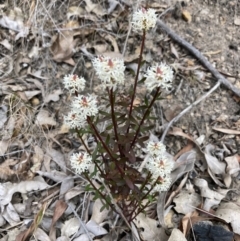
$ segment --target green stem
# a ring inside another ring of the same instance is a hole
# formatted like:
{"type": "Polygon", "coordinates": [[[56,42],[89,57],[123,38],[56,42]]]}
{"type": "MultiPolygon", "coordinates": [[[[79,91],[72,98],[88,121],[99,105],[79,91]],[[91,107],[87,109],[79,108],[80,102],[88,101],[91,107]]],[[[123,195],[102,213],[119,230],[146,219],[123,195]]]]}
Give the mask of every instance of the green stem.
{"type": "Polygon", "coordinates": [[[149,112],[155,101],[159,93],[160,89],[160,87],[158,87],[154,96],[150,104],[145,112],[143,117],[139,125],[133,140],[130,146],[130,150],[134,145],[140,131],[140,129],[149,113],[149,112]]]}
{"type": "Polygon", "coordinates": [[[89,155],[91,156],[91,153],[84,141],[80,133],[79,134],[79,130],[76,128],[75,130],[78,136],[85,148],[89,155]]]}
{"type": "Polygon", "coordinates": [[[112,154],[108,147],[103,140],[101,136],[95,126],[92,122],[90,117],[88,115],[87,117],[87,121],[88,123],[92,128],[96,136],[99,140],[108,154],[112,160],[116,165],[116,166],[121,174],[122,177],[124,177],[124,170],[121,169],[118,164],[117,161],[112,154]]]}
{"type": "Polygon", "coordinates": [[[114,212],[118,212],[116,210],[111,203],[108,202],[103,193],[99,191],[99,188],[98,188],[94,185],[92,181],[89,177],[87,173],[85,173],[84,177],[85,175],[85,177],[89,182],[95,190],[98,194],[99,193],[103,200],[107,201],[106,202],[111,208],[114,212]]]}
{"type": "Polygon", "coordinates": [[[145,40],[146,34],[145,29],[143,32],[142,42],[141,44],[140,55],[138,61],[138,65],[137,72],[135,78],[134,86],[131,100],[129,113],[128,115],[129,121],[129,125],[127,129],[127,134],[129,133],[130,125],[130,119],[132,112],[134,99],[135,97],[137,84],[140,70],[142,59],[143,52],[145,40]]]}

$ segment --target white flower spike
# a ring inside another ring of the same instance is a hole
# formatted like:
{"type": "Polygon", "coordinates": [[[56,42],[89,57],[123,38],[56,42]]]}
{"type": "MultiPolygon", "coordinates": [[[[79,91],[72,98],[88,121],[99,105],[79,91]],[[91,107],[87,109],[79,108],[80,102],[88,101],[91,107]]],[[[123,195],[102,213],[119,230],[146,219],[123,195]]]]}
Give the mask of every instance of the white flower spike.
{"type": "Polygon", "coordinates": [[[86,126],[86,123],[85,116],[83,116],[79,113],[75,111],[71,110],[66,117],[65,115],[64,117],[64,121],[65,125],[72,129],[77,128],[82,128],[86,126]]]}
{"type": "Polygon", "coordinates": [[[75,93],[76,90],[76,92],[80,91],[82,91],[86,88],[85,87],[86,80],[82,77],[79,78],[78,75],[72,74],[68,74],[70,75],[66,75],[63,80],[64,87],[70,91],[71,93],[75,93]]]}
{"type": "Polygon", "coordinates": [[[134,31],[137,31],[142,30],[147,31],[151,28],[155,27],[157,21],[157,17],[156,12],[154,9],[149,8],[149,9],[148,9],[143,8],[139,9],[133,14],[132,25],[134,31]]]}
{"type": "Polygon", "coordinates": [[[109,88],[113,88],[115,89],[118,84],[124,84],[124,73],[125,69],[124,62],[122,59],[112,58],[100,56],[95,58],[94,58],[92,62],[95,70],[99,78],[102,82],[104,88],[109,87],[109,88]]]}
{"type": "Polygon", "coordinates": [[[79,152],[81,153],[76,153],[71,156],[70,159],[70,163],[72,168],[75,169],[75,170],[77,174],[81,174],[83,172],[88,171],[92,163],[92,159],[89,155],[89,154],[85,152],[86,153],[79,152]]]}
{"type": "Polygon", "coordinates": [[[174,75],[172,69],[167,65],[163,63],[160,63],[149,68],[144,76],[146,78],[145,82],[144,82],[146,86],[150,91],[157,87],[160,87],[166,89],[171,87],[171,83],[173,79],[174,75]]]}
{"type": "Polygon", "coordinates": [[[159,142],[149,141],[147,145],[147,150],[151,156],[156,156],[163,155],[165,153],[166,149],[165,145],[161,142],[159,142]]]}
{"type": "Polygon", "coordinates": [[[72,109],[73,111],[78,113],[81,114],[82,118],[85,119],[88,117],[86,116],[96,116],[98,113],[97,101],[96,96],[90,94],[87,96],[80,95],[76,97],[72,104],[72,109]]]}

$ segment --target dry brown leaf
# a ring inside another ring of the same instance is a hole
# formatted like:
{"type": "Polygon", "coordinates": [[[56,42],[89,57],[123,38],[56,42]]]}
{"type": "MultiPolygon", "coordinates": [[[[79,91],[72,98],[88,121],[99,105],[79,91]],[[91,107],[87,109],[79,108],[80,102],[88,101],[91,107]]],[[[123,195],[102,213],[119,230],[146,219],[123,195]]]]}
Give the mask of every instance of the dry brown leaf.
{"type": "Polygon", "coordinates": [[[42,110],[41,109],[37,115],[35,122],[35,124],[40,125],[44,127],[56,126],[57,124],[57,122],[52,118],[54,117],[51,117],[48,111],[43,109],[42,110]]]}
{"type": "Polygon", "coordinates": [[[51,241],[51,239],[49,237],[42,229],[39,228],[38,227],[34,233],[34,237],[38,240],[43,241],[51,241]]]}
{"type": "Polygon", "coordinates": [[[98,225],[99,224],[108,217],[109,213],[109,209],[108,211],[106,208],[101,211],[100,211],[103,206],[103,204],[101,200],[99,199],[97,199],[94,203],[93,205],[92,212],[91,220],[95,221],[98,225]]]}
{"type": "Polygon", "coordinates": [[[55,224],[61,216],[62,216],[66,209],[68,205],[63,201],[62,200],[58,200],[56,204],[54,212],[51,226],[49,234],[50,239],[52,240],[56,240],[56,232],[55,234],[56,229],[55,224]]]}
{"type": "Polygon", "coordinates": [[[60,32],[53,42],[52,47],[51,45],[51,50],[53,54],[53,59],[57,62],[65,62],[69,64],[74,66],[76,64],[75,63],[72,58],[71,58],[74,53],[74,49],[76,45],[78,40],[73,38],[80,33],[73,29],[78,28],[79,28],[79,24],[78,21],[73,21],[73,20],[68,22],[64,27],[63,25],[63,29],[68,29],[64,31],[60,32]]]}
{"type": "Polygon", "coordinates": [[[14,183],[8,182],[1,184],[0,182],[0,204],[2,205],[6,205],[11,202],[13,194],[17,192],[24,194],[36,190],[43,190],[48,188],[49,186],[44,180],[42,177],[38,176],[36,176],[33,180],[29,181],[22,181],[19,183],[14,183]]]}
{"type": "Polygon", "coordinates": [[[173,202],[176,204],[174,208],[178,213],[187,214],[193,212],[197,206],[200,205],[202,200],[200,195],[194,192],[189,192],[188,190],[184,189],[173,199],[173,202]]]}
{"type": "Polygon", "coordinates": [[[182,232],[178,229],[174,228],[168,240],[169,241],[187,241],[187,240],[182,232]]]}
{"type": "Polygon", "coordinates": [[[205,198],[204,204],[203,207],[204,210],[209,211],[213,205],[218,205],[221,201],[226,195],[229,190],[223,189],[218,188],[216,191],[210,189],[206,180],[200,178],[196,178],[194,182],[195,186],[197,186],[200,190],[201,196],[205,198]]]}
{"type": "Polygon", "coordinates": [[[88,13],[92,12],[96,14],[98,16],[102,16],[107,14],[106,9],[103,8],[100,4],[96,4],[94,3],[90,0],[84,0],[86,4],[86,8],[87,12],[90,12],[88,13]]]}
{"type": "Polygon", "coordinates": [[[216,212],[215,215],[224,220],[228,223],[230,223],[232,227],[233,231],[239,235],[240,235],[240,221],[239,223],[240,217],[240,207],[234,203],[230,202],[226,203],[221,203],[216,212]]]}
{"type": "Polygon", "coordinates": [[[199,144],[196,140],[195,141],[193,137],[183,132],[181,128],[175,127],[173,127],[171,132],[170,130],[168,133],[169,134],[176,136],[181,136],[186,138],[191,141],[197,146],[199,151],[202,153],[201,148],[199,145],[199,144]]]}
{"type": "Polygon", "coordinates": [[[58,165],[59,165],[64,172],[66,172],[66,165],[64,155],[63,156],[62,152],[56,150],[51,148],[48,148],[47,150],[47,154],[51,156],[52,160],[58,165]]]}
{"type": "Polygon", "coordinates": [[[36,172],[40,170],[44,159],[44,153],[42,149],[38,146],[34,146],[34,153],[31,159],[32,163],[32,167],[31,167],[29,172],[28,170],[28,178],[31,179],[35,176],[36,172]]]}
{"type": "Polygon", "coordinates": [[[3,163],[0,164],[0,179],[7,180],[11,179],[13,175],[15,175],[17,172],[13,170],[13,166],[15,166],[18,161],[19,160],[10,159],[5,160],[3,163]]]}
{"type": "Polygon", "coordinates": [[[67,14],[67,19],[71,19],[73,17],[77,17],[75,16],[80,17],[81,17],[82,14],[84,14],[84,9],[79,6],[73,6],[69,7],[67,14]]]}
{"type": "Polygon", "coordinates": [[[51,101],[54,101],[55,102],[59,100],[60,99],[60,95],[63,93],[62,90],[58,89],[59,90],[55,90],[44,98],[44,102],[47,103],[51,101]]]}
{"type": "Polygon", "coordinates": [[[142,239],[142,240],[146,241],[153,240],[157,241],[161,241],[161,230],[162,229],[158,228],[158,224],[157,221],[146,216],[142,213],[140,213],[133,221],[136,226],[139,230],[142,230],[139,233],[142,239]],[[151,231],[151,232],[149,231],[150,229],[151,231]]]}
{"type": "Polygon", "coordinates": [[[208,144],[205,148],[204,154],[209,168],[215,174],[225,174],[226,165],[225,163],[220,161],[214,156],[210,153],[216,148],[211,144],[208,144]]]}
{"type": "Polygon", "coordinates": [[[42,207],[37,214],[34,219],[34,220],[31,225],[28,229],[22,232],[17,236],[16,241],[27,241],[29,238],[35,231],[38,227],[41,222],[43,217],[45,213],[45,211],[47,207],[47,203],[44,203],[42,206],[42,207]]]}
{"type": "Polygon", "coordinates": [[[178,59],[179,59],[179,57],[178,53],[176,49],[172,43],[170,43],[170,48],[173,55],[178,59]]]}
{"type": "Polygon", "coordinates": [[[240,131],[236,130],[226,129],[224,128],[212,127],[212,129],[223,133],[234,135],[240,135],[240,131]]]}
{"type": "Polygon", "coordinates": [[[80,226],[80,224],[78,218],[74,217],[69,219],[63,224],[63,225],[61,229],[61,232],[62,236],[70,237],[71,236],[77,232],[80,226]]]}
{"type": "Polygon", "coordinates": [[[227,165],[226,172],[230,174],[230,175],[237,176],[239,171],[240,166],[239,164],[240,156],[238,154],[234,154],[236,155],[230,156],[225,158],[225,160],[227,163],[227,165]]]}
{"type": "Polygon", "coordinates": [[[0,140],[0,156],[3,156],[6,152],[10,143],[10,141],[8,140],[0,140]]]}

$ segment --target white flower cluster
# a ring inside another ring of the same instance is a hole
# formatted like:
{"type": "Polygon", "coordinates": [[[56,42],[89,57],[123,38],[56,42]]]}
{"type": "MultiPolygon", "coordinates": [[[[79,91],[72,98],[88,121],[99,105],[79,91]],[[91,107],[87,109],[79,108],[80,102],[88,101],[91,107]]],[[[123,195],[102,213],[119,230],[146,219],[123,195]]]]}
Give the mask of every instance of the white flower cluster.
{"type": "Polygon", "coordinates": [[[142,9],[138,9],[133,15],[132,22],[133,30],[137,31],[141,30],[145,30],[146,31],[150,29],[151,28],[155,27],[157,21],[157,17],[156,12],[155,10],[150,8],[148,9],[140,8],[142,9]]]}
{"type": "MultiPolygon", "coordinates": [[[[86,124],[87,115],[88,116],[96,116],[98,113],[97,101],[96,96],[89,94],[88,96],[78,95],[74,100],[72,103],[72,107],[70,112],[69,112],[67,116],[64,116],[64,124],[70,128],[83,128],[86,124]]],[[[78,93],[78,91],[83,91],[85,87],[85,82],[86,82],[84,78],[80,78],[76,75],[68,75],[66,76],[65,76],[63,81],[65,88],[69,89],[71,93],[78,93]]]]}
{"type": "Polygon", "coordinates": [[[171,184],[171,181],[170,174],[173,168],[174,163],[168,159],[165,155],[166,149],[165,145],[160,142],[158,142],[150,141],[147,146],[147,150],[150,156],[149,160],[146,164],[146,168],[151,172],[154,184],[157,180],[157,182],[152,191],[154,193],[156,192],[167,191],[171,184]]]}
{"type": "Polygon", "coordinates": [[[92,62],[95,70],[99,78],[102,82],[104,88],[108,87],[111,88],[115,89],[116,88],[118,84],[124,84],[124,72],[125,70],[124,61],[121,59],[107,57],[99,56],[95,58],[94,58],[92,62]]]}
{"type": "Polygon", "coordinates": [[[164,63],[159,63],[161,64],[157,64],[149,68],[148,67],[147,73],[143,76],[146,77],[145,84],[148,90],[150,90],[150,91],[157,87],[161,87],[165,89],[171,87],[171,83],[174,77],[172,69],[167,65],[164,63]]]}
{"type": "Polygon", "coordinates": [[[92,164],[92,159],[89,155],[88,153],[84,152],[85,153],[79,152],[81,153],[76,153],[71,156],[70,159],[70,163],[72,168],[76,170],[74,171],[78,174],[80,174],[84,172],[89,170],[89,168],[92,164]]]}
{"type": "Polygon", "coordinates": [[[71,93],[80,92],[78,91],[82,91],[86,88],[85,87],[86,80],[82,77],[79,78],[78,75],[74,74],[70,74],[65,76],[63,81],[64,87],[70,91],[71,93]]]}

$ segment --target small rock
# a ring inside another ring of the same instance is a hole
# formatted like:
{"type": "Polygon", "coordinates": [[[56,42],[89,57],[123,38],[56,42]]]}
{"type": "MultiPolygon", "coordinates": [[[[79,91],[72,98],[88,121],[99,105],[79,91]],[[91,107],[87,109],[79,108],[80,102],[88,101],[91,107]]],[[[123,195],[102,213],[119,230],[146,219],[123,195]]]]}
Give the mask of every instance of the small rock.
{"type": "Polygon", "coordinates": [[[191,15],[187,10],[183,10],[182,12],[182,16],[185,21],[190,22],[192,21],[192,19],[191,15]]]}
{"type": "Polygon", "coordinates": [[[238,17],[234,19],[234,24],[239,26],[240,24],[240,17],[238,17]]]}

